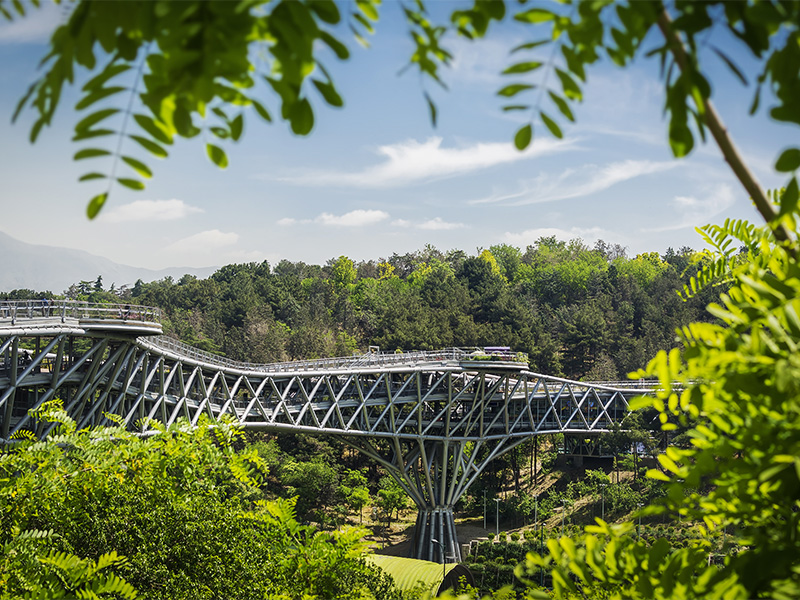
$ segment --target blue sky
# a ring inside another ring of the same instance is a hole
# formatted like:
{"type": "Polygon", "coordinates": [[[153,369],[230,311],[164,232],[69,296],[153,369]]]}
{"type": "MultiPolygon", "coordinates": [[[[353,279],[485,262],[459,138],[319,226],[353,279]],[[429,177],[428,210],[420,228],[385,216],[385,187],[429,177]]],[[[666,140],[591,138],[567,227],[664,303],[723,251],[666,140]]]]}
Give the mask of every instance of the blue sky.
{"type": "MultiPolygon", "coordinates": [[[[694,227],[731,218],[759,219],[714,145],[698,146],[688,159],[674,160],[669,151],[663,114],[663,90],[655,60],[643,59],[624,71],[606,63],[590,70],[583,103],[576,108],[577,123],[564,125],[564,140],[556,140],[536,121],[533,147],[521,154],[511,144],[514,132],[530,115],[503,113],[495,92],[508,81],[498,73],[509,64],[508,49],[525,40],[526,29],[511,24],[496,29],[486,40],[473,44],[452,37],[447,45],[455,55],[453,66],[442,74],[450,89],[445,93],[410,71],[398,75],[413,50],[397,4],[386,2],[369,51],[350,41],[352,59],[333,68],[334,79],[345,100],[345,109],[331,109],[315,102],[316,122],[310,137],[295,137],[284,122],[268,125],[251,116],[241,143],[226,147],[231,166],[220,171],[207,160],[202,140],[179,141],[166,161],[148,160],[156,175],[143,193],[116,188],[99,219],[86,220],[85,202],[99,190],[76,181],[88,166],[70,160],[77,148],[69,141],[76,116],[70,111],[78,96],[73,91],[64,96],[53,126],[44,131],[35,145],[28,143],[29,115],[12,127],[10,118],[17,100],[35,77],[49,31],[59,22],[61,9],[48,8],[14,24],[0,24],[0,198],[0,230],[24,242],[78,248],[126,264],[150,268],[221,265],[234,262],[290,259],[320,264],[341,254],[359,260],[409,252],[431,244],[445,251],[456,247],[471,253],[494,244],[510,243],[523,249],[541,236],[580,237],[591,245],[597,238],[627,247],[629,254],[702,245],[694,227]],[[432,129],[422,89],[430,90],[439,107],[439,126],[432,129]]],[[[796,131],[768,120],[764,106],[756,117],[746,115],[754,88],[744,88],[709,50],[703,56],[714,87],[713,100],[753,171],[766,188],[779,187],[784,180],[770,167],[796,131]]],[[[715,30],[707,42],[742,60],[741,48],[715,30]]],[[[436,12],[452,9],[456,3],[434,3],[436,12]]],[[[266,100],[275,114],[275,100],[266,100]]]]}

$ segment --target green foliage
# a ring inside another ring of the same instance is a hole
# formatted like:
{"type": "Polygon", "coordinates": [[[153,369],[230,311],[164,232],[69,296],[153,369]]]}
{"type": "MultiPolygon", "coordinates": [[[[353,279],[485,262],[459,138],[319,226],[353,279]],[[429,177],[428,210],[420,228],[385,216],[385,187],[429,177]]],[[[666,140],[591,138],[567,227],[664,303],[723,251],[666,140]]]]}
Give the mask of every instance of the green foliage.
{"type": "MultiPolygon", "coordinates": [[[[77,4],[67,22],[52,33],[50,53],[44,58],[45,72],[20,100],[14,119],[28,106],[38,114],[30,133],[33,141],[51,121],[65,84],[73,83],[78,68],[95,75],[85,84],[75,110],[80,113],[73,140],[79,143],[91,141],[93,146],[77,151],[75,159],[107,157],[112,153],[94,143],[100,139],[135,142],[137,150],[162,159],[176,137],[238,141],[251,107],[264,121],[273,121],[263,97],[270,96],[295,134],[306,135],[313,129],[315,115],[311,100],[316,97],[334,108],[344,104],[322,60],[332,55],[345,62],[350,52],[341,40],[342,15],[333,0],[263,0],[127,3],[123,5],[85,0],[77,4]],[[144,112],[133,112],[133,98],[138,94],[144,112]],[[127,132],[132,119],[139,128],[133,133],[127,132]]],[[[538,118],[555,138],[563,135],[562,121],[574,122],[573,104],[581,102],[588,69],[604,57],[623,67],[638,57],[643,42],[654,29],[664,43],[647,54],[661,61],[670,146],[676,158],[687,155],[709,128],[728,158],[737,152],[719,135],[720,124],[709,103],[713,91],[701,65],[701,43],[714,25],[742,41],[760,68],[751,111],[758,111],[765,88],[773,102],[769,114],[778,121],[800,124],[798,64],[800,60],[800,8],[796,3],[772,1],[755,3],[687,2],[666,8],[661,2],[577,2],[574,6],[516,7],[508,11],[504,1],[475,1],[469,9],[454,8],[447,23],[433,23],[422,0],[414,4],[402,7],[415,48],[409,63],[432,81],[444,87],[440,67],[449,65],[453,56],[443,43],[450,29],[472,41],[486,36],[493,21],[511,19],[528,26],[530,39],[510,50],[513,62],[501,71],[512,80],[498,91],[499,97],[515,99],[502,110],[525,111],[538,118]]],[[[82,182],[108,178],[108,188],[93,197],[87,209],[93,218],[106,202],[113,183],[140,190],[153,170],[127,149],[103,172],[94,171],[81,176],[82,182]],[[139,178],[116,174],[123,163],[139,178]]],[[[378,0],[360,0],[347,21],[355,40],[364,45],[379,17],[378,0]]],[[[778,171],[795,173],[800,165],[800,148],[786,148],[775,163],[778,171]]],[[[745,85],[748,80],[734,58],[713,46],[709,55],[722,62],[745,85]]],[[[0,13],[7,19],[25,16],[25,6],[17,0],[1,0],[0,13]]],[[[513,142],[521,151],[533,141],[533,121],[516,130],[513,142]]],[[[228,163],[221,145],[205,143],[210,160],[223,169],[228,163]]],[[[782,216],[796,205],[798,193],[791,193],[782,198],[782,216]]],[[[423,91],[434,127],[438,112],[429,92],[423,91]]],[[[765,218],[770,218],[771,208],[759,197],[755,202],[765,218]]],[[[785,189],[798,190],[794,174],[785,189]]]]}
{"type": "MultiPolygon", "coordinates": [[[[35,142],[43,126],[50,124],[65,85],[72,84],[79,68],[95,75],[83,87],[75,109],[80,115],[72,141],[93,144],[76,152],[75,160],[107,157],[113,154],[98,144],[122,146],[124,154],[114,154],[112,163],[105,162],[105,171],[83,175],[80,180],[108,179],[106,190],[93,198],[86,210],[91,218],[98,215],[115,182],[131,189],[143,189],[153,170],[131,151],[164,158],[176,137],[191,138],[200,135],[223,142],[240,140],[250,109],[267,122],[273,119],[264,97],[270,97],[295,134],[308,135],[314,124],[313,100],[317,98],[331,107],[342,107],[342,100],[323,62],[330,57],[346,61],[350,52],[335,33],[342,20],[339,7],[331,0],[271,2],[267,0],[120,3],[84,1],[77,3],[66,22],[53,33],[42,76],[34,82],[17,107],[14,120],[26,106],[37,112],[30,138],[35,142]],[[118,174],[123,165],[131,169],[136,178],[118,174]],[[257,54],[265,58],[254,63],[251,59],[257,54]]],[[[363,33],[373,31],[370,22],[378,19],[377,1],[365,0],[356,3],[350,26],[357,40],[364,41],[363,33]]],[[[210,161],[222,169],[229,163],[225,151],[217,142],[205,144],[210,161]]],[[[0,11],[9,20],[13,15],[3,0],[0,11]]],[[[25,15],[21,3],[12,2],[18,15],[25,15]]]]}
{"type": "MultiPolygon", "coordinates": [[[[769,228],[756,229],[739,223],[714,229],[716,242],[722,248],[759,239],[758,260],[736,262],[723,274],[733,285],[708,310],[719,319],[714,323],[693,323],[678,331],[684,350],[661,351],[638,376],[657,376],[662,386],[656,397],[641,397],[635,407],[656,409],[664,429],[688,428],[692,444],[686,448],[670,447],[659,458],[661,470],[651,470],[649,476],[666,483],[666,495],[643,510],[641,515],[678,515],[682,520],[696,523],[697,536],[687,544],[675,538],[633,539],[633,523],[611,526],[598,520],[577,543],[568,537],[548,540],[546,555],[530,553],[515,574],[527,585],[527,598],[549,598],[548,594],[538,588],[542,568],[551,576],[554,598],[594,597],[613,598],[794,598],[800,591],[797,505],[800,501],[800,396],[797,345],[800,338],[800,264],[782,243],[759,243],[772,237],[769,228]],[[735,553],[727,553],[720,565],[711,556],[730,530],[735,553]]],[[[623,485],[608,485],[604,491],[607,502],[626,501],[623,485]]],[[[786,219],[793,234],[797,236],[797,218],[786,219]]]]}
{"type": "Polygon", "coordinates": [[[375,504],[382,512],[387,522],[390,522],[394,513],[399,517],[399,512],[407,508],[409,503],[409,499],[407,494],[394,478],[387,475],[381,478],[379,483],[378,496],[375,504]]]}
{"type": "Polygon", "coordinates": [[[133,597],[135,589],[144,598],[300,598],[309,593],[325,598],[400,597],[385,577],[361,560],[363,531],[351,528],[325,533],[297,523],[293,503],[284,500],[264,501],[260,489],[266,475],[266,463],[255,447],[236,451],[241,444],[241,431],[226,422],[211,423],[201,418],[196,427],[183,421],[168,429],[154,425],[160,433],[143,440],[119,427],[79,430],[55,401],[35,415],[60,424],[46,441],[24,440],[4,449],[0,459],[0,567],[1,597],[103,597],[133,597]]]}
{"type": "Polygon", "coordinates": [[[177,281],[169,279],[108,292],[95,292],[91,280],[70,288],[70,297],[159,306],[163,310],[165,331],[192,345],[235,359],[260,363],[319,357],[350,355],[369,346],[407,350],[504,345],[528,354],[532,369],[555,375],[592,379],[614,379],[641,365],[660,348],[674,345],[674,328],[703,317],[702,307],[711,293],[702,292],[689,303],[681,303],[673,291],[689,282],[665,256],[660,274],[645,287],[625,272],[625,254],[600,241],[593,250],[579,240],[564,243],[548,237],[525,250],[503,244],[491,247],[482,258],[455,251],[449,257],[431,247],[407,255],[390,257],[382,266],[371,260],[356,264],[342,256],[321,266],[283,261],[273,268],[266,263],[227,265],[205,281],[187,276],[177,281]]]}

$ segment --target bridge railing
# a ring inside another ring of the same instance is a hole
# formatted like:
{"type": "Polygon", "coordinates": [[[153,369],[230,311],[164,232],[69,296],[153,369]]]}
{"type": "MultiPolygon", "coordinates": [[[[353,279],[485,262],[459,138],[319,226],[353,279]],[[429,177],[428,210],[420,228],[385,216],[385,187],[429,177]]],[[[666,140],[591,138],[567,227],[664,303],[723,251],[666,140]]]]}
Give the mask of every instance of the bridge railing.
{"type": "MultiPolygon", "coordinates": [[[[262,364],[242,362],[200,350],[172,338],[162,336],[142,342],[196,361],[213,365],[244,370],[255,370],[273,372],[309,371],[327,369],[344,369],[379,366],[403,365],[436,362],[474,360],[478,355],[472,349],[450,348],[433,351],[420,351],[396,353],[373,351],[362,354],[345,357],[337,357],[262,364]]],[[[492,359],[500,361],[527,361],[527,355],[516,353],[507,353],[502,355],[496,354],[492,359]]],[[[481,349],[481,357],[488,356],[481,349]]]]}
{"type": "Polygon", "coordinates": [[[161,312],[159,308],[126,304],[108,304],[94,303],[72,300],[59,300],[42,299],[38,300],[6,300],[0,301],[0,321],[9,320],[13,326],[19,320],[25,320],[48,319],[60,317],[62,323],[68,318],[82,320],[88,319],[103,320],[126,320],[157,323],[161,321],[161,312]]]}

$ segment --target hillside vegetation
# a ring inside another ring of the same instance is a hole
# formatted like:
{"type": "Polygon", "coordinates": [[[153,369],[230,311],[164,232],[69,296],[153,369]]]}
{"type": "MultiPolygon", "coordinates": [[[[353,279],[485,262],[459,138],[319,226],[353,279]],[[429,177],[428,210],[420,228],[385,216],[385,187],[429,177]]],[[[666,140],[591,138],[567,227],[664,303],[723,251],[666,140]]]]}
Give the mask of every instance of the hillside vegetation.
{"type": "MultiPolygon", "coordinates": [[[[356,263],[344,255],[321,266],[283,260],[273,267],[268,262],[227,265],[205,280],[190,276],[119,288],[106,288],[101,279],[84,281],[67,289],[66,297],[94,301],[120,301],[161,307],[165,315],[165,333],[202,349],[244,361],[260,363],[351,354],[373,345],[389,351],[501,345],[529,354],[532,369],[546,374],[591,380],[617,380],[645,364],[659,349],[675,347],[675,329],[687,323],[708,318],[703,308],[713,296],[707,293],[683,303],[676,293],[704,256],[687,248],[627,257],[624,249],[598,241],[592,249],[579,239],[565,242],[550,237],[522,250],[502,244],[470,255],[458,249],[444,253],[430,246],[418,252],[356,263]]],[[[4,297],[31,297],[31,290],[19,290],[4,297]]]]}

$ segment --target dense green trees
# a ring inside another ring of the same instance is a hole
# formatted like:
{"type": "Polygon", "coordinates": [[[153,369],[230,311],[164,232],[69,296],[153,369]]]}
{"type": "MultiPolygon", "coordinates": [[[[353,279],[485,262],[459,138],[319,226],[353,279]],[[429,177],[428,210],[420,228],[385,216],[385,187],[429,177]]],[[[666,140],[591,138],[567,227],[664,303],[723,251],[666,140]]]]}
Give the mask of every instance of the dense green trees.
{"type": "MultiPolygon", "coordinates": [[[[673,251],[661,256],[627,258],[621,248],[609,255],[601,241],[593,250],[579,240],[564,242],[544,237],[523,252],[512,246],[497,246],[471,257],[457,250],[446,255],[430,247],[408,255],[356,264],[342,256],[321,267],[282,260],[273,270],[266,262],[225,266],[204,281],[188,276],[108,291],[74,286],[67,290],[67,297],[92,301],[120,301],[161,307],[165,314],[165,332],[199,348],[255,363],[344,355],[376,345],[387,351],[505,344],[530,355],[532,368],[544,373],[596,380],[614,380],[639,367],[660,348],[674,346],[674,329],[703,316],[702,305],[712,296],[710,290],[686,304],[680,301],[675,291],[688,282],[688,276],[666,259],[677,256],[673,251]],[[647,278],[640,277],[642,264],[651,269],[647,278]]],[[[686,264],[703,257],[684,249],[680,259],[686,264]]]]}
{"type": "Polygon", "coordinates": [[[363,530],[350,528],[325,533],[297,522],[292,501],[263,499],[263,478],[267,473],[266,462],[254,448],[242,449],[241,433],[227,423],[210,424],[202,420],[196,428],[185,422],[144,440],[115,427],[75,431],[75,424],[52,402],[37,416],[62,423],[47,441],[22,440],[0,453],[0,598],[41,597],[92,597],[78,593],[83,589],[127,594],[134,588],[142,598],[372,598],[397,597],[388,579],[361,560],[363,530]]]}

